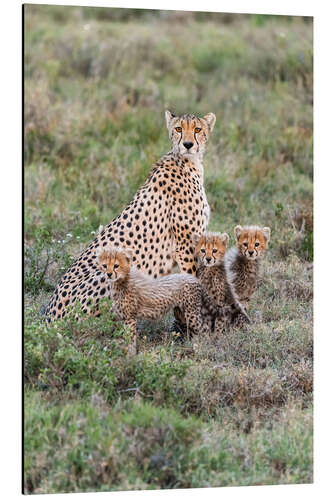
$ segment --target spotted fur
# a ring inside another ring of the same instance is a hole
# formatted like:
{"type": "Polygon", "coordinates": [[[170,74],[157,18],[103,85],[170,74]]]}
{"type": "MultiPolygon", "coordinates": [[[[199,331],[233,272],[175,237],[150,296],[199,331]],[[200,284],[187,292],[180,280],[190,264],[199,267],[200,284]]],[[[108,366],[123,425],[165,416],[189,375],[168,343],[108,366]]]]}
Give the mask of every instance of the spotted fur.
{"type": "Polygon", "coordinates": [[[191,115],[176,116],[167,111],[166,116],[167,126],[172,143],[172,150],[158,161],[153,167],[146,181],[123,212],[101,230],[95,239],[82,253],[64,275],[53,293],[46,310],[47,321],[66,316],[69,307],[79,300],[84,313],[98,315],[98,301],[110,293],[109,283],[96,264],[96,249],[110,244],[132,249],[134,266],[145,274],[155,278],[169,274],[175,261],[182,273],[196,274],[197,269],[192,246],[192,234],[205,232],[209,219],[209,208],[203,184],[203,167],[202,160],[206,143],[215,123],[215,116],[212,112],[202,118],[191,115]]]}
{"type": "Polygon", "coordinates": [[[234,289],[239,299],[245,308],[247,308],[251,298],[257,287],[258,281],[260,261],[264,255],[268,247],[268,243],[270,239],[270,227],[248,226],[244,227],[237,225],[234,230],[237,245],[227,252],[225,260],[228,278],[234,289]]]}
{"type": "Polygon", "coordinates": [[[202,333],[203,329],[201,314],[202,293],[200,283],[194,276],[187,274],[173,274],[155,279],[147,276],[132,266],[132,250],[109,246],[97,249],[97,264],[102,273],[105,274],[109,283],[114,313],[131,329],[132,341],[132,350],[136,350],[136,327],[138,319],[148,319],[152,320],[160,318],[177,305],[184,314],[189,329],[198,334],[202,333]]]}
{"type": "Polygon", "coordinates": [[[221,333],[226,327],[231,325],[240,314],[246,321],[250,321],[244,309],[240,303],[231,285],[228,281],[225,266],[224,260],[229,240],[228,233],[216,233],[208,232],[199,237],[195,237],[195,253],[199,262],[199,267],[197,275],[200,283],[204,291],[204,298],[202,312],[202,316],[205,323],[209,328],[217,333],[221,333]]]}

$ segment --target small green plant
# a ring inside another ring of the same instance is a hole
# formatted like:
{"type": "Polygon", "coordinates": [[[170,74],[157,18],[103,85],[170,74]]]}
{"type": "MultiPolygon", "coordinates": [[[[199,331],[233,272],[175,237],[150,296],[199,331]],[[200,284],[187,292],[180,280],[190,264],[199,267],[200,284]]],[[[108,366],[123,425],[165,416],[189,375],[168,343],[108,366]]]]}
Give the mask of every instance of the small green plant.
{"type": "Polygon", "coordinates": [[[313,260],[313,231],[309,229],[308,229],[305,234],[303,241],[302,239],[301,249],[303,253],[305,259],[312,262],[313,260]]]}
{"type": "Polygon", "coordinates": [[[114,363],[126,354],[129,338],[129,334],[114,318],[110,311],[111,305],[109,299],[104,299],[100,306],[102,318],[84,317],[80,311],[79,307],[74,308],[70,316],[47,325],[45,321],[37,316],[35,311],[29,311],[26,322],[24,340],[25,353],[24,357],[25,363],[24,375],[29,384],[40,389],[59,392],[75,390],[83,396],[90,394],[98,387],[103,393],[107,399],[112,400],[115,394],[116,372],[114,363]],[[77,316],[82,319],[77,321],[77,316]]]}
{"type": "Polygon", "coordinates": [[[34,295],[38,294],[41,290],[50,291],[54,288],[54,283],[49,280],[48,272],[52,265],[61,263],[64,269],[71,265],[72,257],[66,252],[66,244],[68,244],[68,234],[66,239],[58,241],[52,238],[51,233],[47,228],[40,228],[36,231],[34,241],[32,245],[24,244],[24,285],[25,291],[32,293],[34,295]]]}

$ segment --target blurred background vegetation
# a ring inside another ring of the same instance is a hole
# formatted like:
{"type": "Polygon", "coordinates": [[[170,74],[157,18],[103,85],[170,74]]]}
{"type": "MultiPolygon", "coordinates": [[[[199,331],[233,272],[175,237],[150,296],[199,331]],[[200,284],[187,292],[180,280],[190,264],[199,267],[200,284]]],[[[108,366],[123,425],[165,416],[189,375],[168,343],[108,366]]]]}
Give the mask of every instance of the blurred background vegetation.
{"type": "Polygon", "coordinates": [[[26,381],[25,490],[36,493],[122,489],[312,482],[312,270],[313,246],[312,172],[312,108],[313,84],[312,19],[275,16],[31,5],[25,5],[25,140],[24,147],[25,215],[25,373],[26,381]],[[263,266],[261,285],[250,311],[256,323],[216,341],[196,338],[182,345],[165,333],[166,325],[143,326],[141,353],[134,361],[124,357],[124,332],[110,325],[108,317],[78,326],[64,322],[46,331],[38,313],[66,269],[92,239],[98,227],[118,215],[147,176],[152,164],[171,148],[163,119],[165,108],[177,113],[216,114],[217,122],[205,155],[205,186],[211,209],[210,229],[232,232],[235,224],[257,223],[272,227],[272,245],[263,266]]]}

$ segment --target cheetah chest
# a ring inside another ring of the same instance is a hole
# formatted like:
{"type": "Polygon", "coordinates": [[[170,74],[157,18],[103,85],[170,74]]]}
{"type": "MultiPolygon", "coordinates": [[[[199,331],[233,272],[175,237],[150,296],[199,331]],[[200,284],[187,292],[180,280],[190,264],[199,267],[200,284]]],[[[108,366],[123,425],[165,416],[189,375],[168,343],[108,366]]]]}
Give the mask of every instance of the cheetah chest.
{"type": "Polygon", "coordinates": [[[200,159],[192,161],[195,167],[195,182],[199,188],[202,201],[202,232],[206,231],[209,222],[210,214],[210,209],[204,187],[204,178],[203,174],[204,172],[203,165],[200,159]]]}
{"type": "Polygon", "coordinates": [[[203,227],[203,232],[206,231],[206,230],[208,226],[210,215],[210,206],[209,206],[205,191],[204,187],[202,185],[203,208],[203,223],[204,229],[203,227]]]}

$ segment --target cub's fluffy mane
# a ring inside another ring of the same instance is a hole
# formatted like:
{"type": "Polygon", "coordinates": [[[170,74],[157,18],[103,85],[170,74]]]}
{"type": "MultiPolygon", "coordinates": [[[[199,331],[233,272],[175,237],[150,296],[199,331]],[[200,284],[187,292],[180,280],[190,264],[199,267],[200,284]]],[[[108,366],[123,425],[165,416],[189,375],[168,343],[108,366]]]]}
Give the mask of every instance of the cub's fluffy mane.
{"type": "Polygon", "coordinates": [[[228,281],[235,294],[236,294],[233,284],[235,273],[230,269],[232,264],[237,258],[241,258],[242,256],[241,252],[239,251],[238,247],[234,246],[227,250],[227,251],[224,258],[225,268],[228,281]]]}
{"type": "Polygon", "coordinates": [[[195,245],[197,245],[201,239],[202,238],[208,239],[212,239],[216,238],[219,239],[224,242],[229,243],[229,237],[227,233],[213,232],[207,231],[200,235],[196,234],[193,239],[195,245]]]}
{"type": "Polygon", "coordinates": [[[208,231],[204,233],[198,238],[200,239],[201,237],[210,238],[220,238],[227,233],[213,232],[208,231]]]}
{"type": "Polygon", "coordinates": [[[106,245],[108,246],[103,247],[99,246],[96,250],[96,254],[97,258],[100,258],[104,256],[108,257],[115,256],[118,254],[122,254],[128,258],[131,258],[132,254],[132,250],[128,248],[125,248],[121,246],[113,246],[110,244],[106,245]]]}
{"type": "Polygon", "coordinates": [[[245,226],[241,226],[242,228],[242,230],[251,231],[262,231],[262,227],[257,225],[249,225],[245,226]]]}
{"type": "Polygon", "coordinates": [[[155,299],[164,298],[171,296],[174,290],[184,283],[198,283],[197,278],[191,275],[183,273],[169,275],[155,279],[145,275],[139,271],[135,267],[131,267],[129,278],[128,286],[137,290],[139,296],[146,300],[150,300],[153,296],[155,299]]]}
{"type": "Polygon", "coordinates": [[[270,228],[268,227],[264,227],[256,225],[252,225],[242,226],[239,225],[235,227],[235,233],[237,228],[239,228],[239,233],[246,232],[258,232],[262,233],[267,240],[268,242],[270,239],[270,228]],[[267,239],[267,235],[268,233],[268,237],[267,239]]]}

